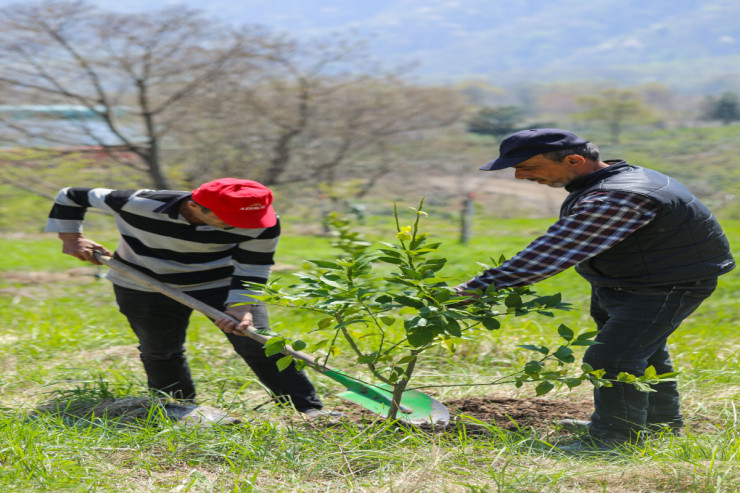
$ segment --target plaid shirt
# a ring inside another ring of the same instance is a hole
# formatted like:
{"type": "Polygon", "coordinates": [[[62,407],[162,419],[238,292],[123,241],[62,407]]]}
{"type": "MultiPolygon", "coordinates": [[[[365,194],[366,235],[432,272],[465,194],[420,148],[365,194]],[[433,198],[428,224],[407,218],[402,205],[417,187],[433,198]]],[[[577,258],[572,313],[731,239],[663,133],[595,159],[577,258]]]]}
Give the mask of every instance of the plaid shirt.
{"type": "Polygon", "coordinates": [[[572,266],[597,255],[628,237],[631,233],[648,224],[657,214],[658,206],[642,196],[614,191],[596,191],[583,196],[574,207],[572,214],[561,218],[547,230],[546,234],[533,241],[528,247],[497,267],[486,270],[480,275],[458,286],[461,291],[485,289],[492,284],[497,288],[530,285],[554,275],[572,266]]]}

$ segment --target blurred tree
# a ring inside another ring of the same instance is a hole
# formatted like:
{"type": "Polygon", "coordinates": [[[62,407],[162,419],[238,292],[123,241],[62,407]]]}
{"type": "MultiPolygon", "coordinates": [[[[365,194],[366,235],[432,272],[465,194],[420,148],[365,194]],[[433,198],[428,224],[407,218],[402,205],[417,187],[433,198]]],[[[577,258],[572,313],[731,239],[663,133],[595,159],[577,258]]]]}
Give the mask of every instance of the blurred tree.
{"type": "Polygon", "coordinates": [[[467,80],[453,85],[453,89],[460,92],[467,98],[469,103],[475,106],[490,106],[501,105],[507,98],[510,99],[505,90],[499,87],[494,86],[489,83],[482,80],[467,80]]]}
{"type": "Polygon", "coordinates": [[[719,97],[707,96],[702,105],[702,119],[709,120],[720,120],[724,126],[736,121],[740,120],[740,102],[736,93],[726,92],[719,97]]]}
{"type": "Polygon", "coordinates": [[[635,89],[640,95],[643,102],[651,108],[657,121],[660,125],[665,126],[671,121],[678,121],[688,115],[682,115],[681,110],[686,108],[685,100],[680,102],[683,104],[679,104],[679,99],[674,91],[668,86],[664,84],[656,82],[650,82],[636,86],[635,89]]]}
{"type": "Polygon", "coordinates": [[[202,131],[197,138],[178,142],[175,161],[181,163],[189,180],[197,181],[215,172],[208,164],[218,163],[218,174],[246,174],[269,186],[299,182],[319,185],[323,194],[341,179],[352,181],[352,196],[363,196],[381,176],[398,164],[392,153],[392,146],[408,138],[419,139],[424,130],[439,128],[459,121],[463,108],[460,96],[451,90],[411,85],[404,80],[404,70],[384,71],[375,65],[362,44],[335,39],[330,42],[297,43],[293,41],[284,41],[263,64],[260,69],[235,72],[213,84],[208,99],[191,102],[200,106],[192,110],[203,117],[196,123],[202,131]]]}
{"type": "Polygon", "coordinates": [[[106,151],[115,162],[147,174],[155,188],[169,188],[170,183],[161,156],[162,143],[188,115],[182,111],[184,102],[207,92],[210,84],[230,70],[232,64],[262,55],[265,45],[261,31],[245,29],[239,32],[216,25],[196,12],[179,7],[146,14],[125,14],[105,12],[83,2],[48,1],[41,3],[17,4],[4,9],[0,22],[0,83],[12,87],[23,102],[48,105],[57,111],[61,105],[75,108],[80,118],[64,118],[64,123],[4,117],[4,141],[20,146],[38,145],[46,147],[97,146],[106,151]]]}
{"type": "Polygon", "coordinates": [[[0,116],[0,139],[7,145],[66,150],[71,146],[102,149],[117,163],[144,173],[153,188],[172,188],[173,184],[189,186],[218,176],[247,176],[271,185],[299,182],[333,184],[342,174],[363,180],[354,195],[361,195],[396,164],[391,147],[406,135],[417,139],[420,131],[454,123],[462,113],[461,96],[450,90],[410,85],[405,79],[406,70],[381,70],[371,59],[362,44],[339,39],[302,43],[274,36],[257,27],[230,29],[204,18],[199,12],[178,8],[143,14],[106,13],[86,3],[51,0],[38,4],[18,4],[6,9],[0,23],[0,88],[11,87],[21,102],[63,115],[53,121],[0,116]]]}
{"type": "Polygon", "coordinates": [[[494,108],[485,107],[479,110],[468,123],[467,128],[469,132],[486,135],[500,136],[512,133],[524,119],[524,112],[522,108],[518,106],[501,106],[494,108]]]}
{"type": "Polygon", "coordinates": [[[607,124],[612,144],[618,144],[624,126],[630,123],[647,123],[654,117],[651,108],[644,103],[639,93],[633,90],[606,89],[601,91],[596,95],[589,95],[578,97],[577,102],[587,108],[584,112],[575,114],[573,118],[589,121],[600,121],[607,124]]]}

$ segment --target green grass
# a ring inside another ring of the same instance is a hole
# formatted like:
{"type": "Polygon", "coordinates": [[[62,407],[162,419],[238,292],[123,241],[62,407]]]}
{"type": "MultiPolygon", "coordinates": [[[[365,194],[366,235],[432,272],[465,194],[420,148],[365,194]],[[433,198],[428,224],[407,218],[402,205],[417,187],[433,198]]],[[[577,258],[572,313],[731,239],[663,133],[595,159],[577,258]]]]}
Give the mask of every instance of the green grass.
{"type": "MultiPolygon", "coordinates": [[[[292,412],[272,406],[259,382],[229,347],[223,335],[202,315],[194,315],[188,334],[187,352],[202,402],[242,415],[246,422],[237,427],[187,428],[153,414],[139,425],[103,416],[74,417],[35,412],[40,403],[73,398],[77,403],[112,396],[139,396],[146,386],[133,334],[115,305],[110,284],[99,276],[105,271],[61,254],[61,242],[42,230],[51,201],[0,184],[0,396],[0,492],[45,491],[183,491],[198,492],[230,491],[517,492],[740,492],[740,443],[737,405],[740,395],[740,277],[736,271],[721,278],[718,290],[670,339],[688,424],[686,436],[652,439],[629,455],[608,459],[563,457],[548,452],[545,444],[554,438],[529,428],[513,434],[488,423],[457,422],[451,432],[440,434],[397,427],[382,421],[326,427],[307,425],[292,412]]],[[[551,318],[510,318],[501,330],[460,342],[457,353],[430,353],[417,369],[414,385],[450,385],[424,390],[440,400],[483,395],[533,396],[532,388],[470,385],[494,380],[531,357],[517,346],[523,343],[555,344],[561,322],[579,332],[593,329],[588,313],[589,287],[572,269],[535,286],[539,294],[561,293],[574,309],[551,318]]],[[[458,196],[440,197],[420,180],[410,183],[402,196],[393,198],[382,190],[365,199],[369,213],[361,229],[372,241],[391,238],[394,232],[392,201],[397,200],[402,214],[426,193],[429,216],[423,223],[449,260],[444,272],[452,282],[465,280],[501,254],[510,257],[547,228],[552,218],[503,219],[520,216],[519,204],[479,206],[470,243],[458,244],[458,196]]],[[[740,259],[740,203],[734,195],[738,178],[736,126],[641,131],[640,135],[625,134],[625,145],[600,145],[606,158],[620,157],[676,175],[712,205],[740,259]]],[[[308,259],[327,258],[335,254],[326,237],[306,232],[319,230],[318,206],[298,194],[277,194],[284,227],[274,275],[288,279],[308,259]]],[[[424,172],[473,170],[497,152],[496,140],[474,136],[451,136],[435,141],[432,159],[423,159],[424,172]]],[[[309,342],[316,319],[299,311],[274,308],[270,310],[273,329],[309,342]]],[[[109,217],[89,213],[85,235],[113,249],[118,241],[109,217]]],[[[333,381],[312,372],[312,379],[327,407],[342,405],[335,393],[343,390],[333,381]]],[[[588,400],[589,389],[580,387],[571,393],[562,388],[546,398],[588,400]]],[[[78,181],[63,185],[114,186],[59,170],[49,181],[78,176],[78,181]]],[[[340,356],[332,362],[344,370],[360,373],[340,356]]],[[[418,149],[407,147],[408,162],[415,162],[418,149]]],[[[404,176],[419,176],[412,168],[404,176]]]]}
{"type": "MultiPolygon", "coordinates": [[[[136,396],[146,388],[133,335],[116,308],[108,282],[95,276],[100,271],[61,254],[57,238],[33,233],[0,240],[3,259],[0,268],[0,310],[3,314],[0,341],[0,491],[435,491],[466,492],[663,491],[728,492],[740,489],[738,418],[734,404],[740,394],[740,341],[738,337],[740,281],[736,272],[723,277],[717,293],[670,339],[676,366],[683,372],[680,381],[689,428],[686,436],[651,440],[630,455],[607,460],[564,457],[547,452],[548,437],[536,431],[507,432],[487,423],[458,423],[454,432],[438,434],[392,426],[382,421],[328,427],[307,425],[291,412],[266,404],[267,395],[242,361],[232,354],[222,335],[204,316],[195,315],[189,332],[188,353],[202,402],[243,415],[246,423],[235,427],[184,427],[155,415],[138,425],[100,416],[73,418],[33,412],[40,403],[64,397],[136,396]]],[[[439,399],[500,393],[517,395],[512,387],[470,387],[465,384],[492,380],[529,357],[515,346],[524,342],[554,343],[558,324],[565,323],[579,331],[592,329],[588,313],[588,285],[570,270],[536,286],[539,293],[562,292],[575,309],[552,318],[516,318],[507,321],[504,329],[462,342],[456,355],[434,353],[418,369],[416,385],[449,384],[453,387],[428,390],[439,399]]],[[[432,215],[424,227],[440,240],[449,263],[446,273],[459,281],[479,272],[478,262],[514,254],[550,224],[548,219],[509,220],[478,218],[470,245],[458,245],[456,225],[432,215]]],[[[277,275],[288,277],[308,258],[326,258],[334,254],[326,237],[294,234],[298,221],[284,216],[286,234],[280,244],[277,275]]],[[[292,336],[311,330],[315,320],[299,311],[271,310],[274,329],[292,336]]],[[[369,217],[364,231],[373,239],[388,238],[394,229],[389,217],[369,217]]],[[[312,378],[328,407],[341,403],[332,393],[342,390],[331,380],[312,373],[312,378]]],[[[86,234],[113,248],[116,234],[102,226],[86,234]]],[[[740,244],[740,222],[724,221],[724,226],[734,245],[740,244]]],[[[587,389],[578,389],[573,396],[561,389],[548,399],[587,398],[587,389]]],[[[532,396],[534,391],[524,388],[519,395],[532,396]]]]}

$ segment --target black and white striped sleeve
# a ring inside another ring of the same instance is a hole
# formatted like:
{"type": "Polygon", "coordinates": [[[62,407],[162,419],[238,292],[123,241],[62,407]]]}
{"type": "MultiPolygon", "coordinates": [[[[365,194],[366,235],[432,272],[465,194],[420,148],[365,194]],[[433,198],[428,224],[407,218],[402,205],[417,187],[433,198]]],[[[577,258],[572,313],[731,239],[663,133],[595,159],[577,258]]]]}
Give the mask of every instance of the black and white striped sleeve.
{"type": "Polygon", "coordinates": [[[86,210],[91,207],[111,212],[117,212],[121,206],[135,191],[116,191],[104,188],[67,187],[59,191],[49,215],[45,231],[49,232],[70,233],[82,233],[83,225],[86,210]]]}

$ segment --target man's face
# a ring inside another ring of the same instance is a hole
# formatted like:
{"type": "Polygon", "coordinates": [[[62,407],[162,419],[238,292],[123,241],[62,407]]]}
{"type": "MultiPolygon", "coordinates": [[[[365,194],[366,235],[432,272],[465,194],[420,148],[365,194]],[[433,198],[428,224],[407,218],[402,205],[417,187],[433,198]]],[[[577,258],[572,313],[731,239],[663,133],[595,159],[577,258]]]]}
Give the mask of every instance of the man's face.
{"type": "Polygon", "coordinates": [[[208,210],[207,212],[198,204],[192,201],[188,201],[185,205],[190,212],[188,220],[192,224],[203,224],[220,228],[232,228],[232,226],[218,218],[212,211],[208,210]]]}
{"type": "Polygon", "coordinates": [[[221,228],[232,228],[232,226],[218,218],[213,212],[210,211],[206,213],[201,213],[200,217],[204,223],[210,226],[221,228]]]}
{"type": "Polygon", "coordinates": [[[516,179],[534,181],[555,188],[562,188],[569,182],[581,174],[579,170],[568,163],[568,156],[561,162],[551,160],[546,158],[541,155],[537,155],[522,162],[514,166],[516,179]]]}

